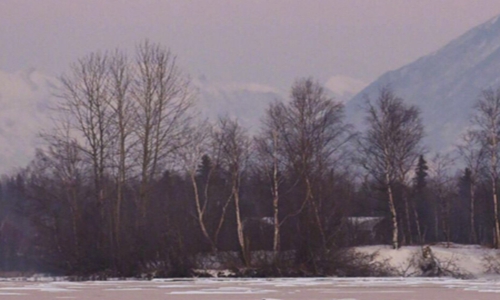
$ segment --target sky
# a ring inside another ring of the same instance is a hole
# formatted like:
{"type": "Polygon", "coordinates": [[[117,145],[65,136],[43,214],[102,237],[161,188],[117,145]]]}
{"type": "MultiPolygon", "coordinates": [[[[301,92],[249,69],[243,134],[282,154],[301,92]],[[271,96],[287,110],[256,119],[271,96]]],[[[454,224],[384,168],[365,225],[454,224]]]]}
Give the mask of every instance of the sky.
{"type": "Polygon", "coordinates": [[[398,68],[440,48],[469,29],[500,14],[500,0],[492,0],[260,0],[42,0],[0,0],[0,70],[10,72],[32,68],[56,76],[68,71],[71,63],[92,52],[119,48],[132,55],[137,44],[146,39],[169,48],[176,54],[180,67],[193,77],[203,76],[212,81],[221,82],[251,82],[283,88],[289,87],[296,78],[312,76],[322,82],[335,75],[354,77],[369,83],[387,71],[398,68]]]}

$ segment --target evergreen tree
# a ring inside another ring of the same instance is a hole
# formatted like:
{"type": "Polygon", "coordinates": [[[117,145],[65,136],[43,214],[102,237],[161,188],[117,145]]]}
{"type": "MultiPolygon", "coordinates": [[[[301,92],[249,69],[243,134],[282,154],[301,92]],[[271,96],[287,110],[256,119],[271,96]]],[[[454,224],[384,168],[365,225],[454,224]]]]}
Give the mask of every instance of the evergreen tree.
{"type": "Polygon", "coordinates": [[[198,165],[198,170],[197,172],[199,177],[200,177],[206,180],[208,177],[213,167],[212,161],[211,160],[209,156],[205,154],[205,155],[202,156],[202,160],[199,166],[198,165]]]}
{"type": "Polygon", "coordinates": [[[474,191],[473,174],[470,168],[465,168],[462,176],[459,177],[458,184],[458,195],[455,206],[454,204],[455,211],[454,222],[455,220],[454,229],[456,237],[455,240],[462,243],[476,243],[477,241],[476,236],[474,214],[474,206],[473,195],[474,191]]]}
{"type": "Polygon", "coordinates": [[[415,174],[414,183],[415,190],[418,192],[422,191],[426,186],[427,182],[426,183],[426,178],[428,175],[427,171],[428,169],[427,163],[423,155],[420,155],[419,158],[417,165],[415,174]]]}
{"type": "Polygon", "coordinates": [[[458,189],[460,205],[460,213],[463,214],[462,219],[469,221],[468,232],[468,240],[462,242],[467,242],[473,244],[478,243],[478,233],[481,228],[477,225],[485,218],[480,218],[476,220],[478,216],[478,209],[481,210],[481,202],[478,201],[481,197],[476,196],[477,184],[477,177],[475,177],[474,173],[471,169],[467,167],[464,171],[463,175],[459,177],[458,189]],[[470,215],[466,216],[467,212],[470,215]]]}
{"type": "Polygon", "coordinates": [[[427,171],[428,169],[427,163],[423,155],[420,155],[418,161],[417,166],[415,171],[414,184],[414,191],[412,199],[412,203],[414,219],[418,237],[417,238],[420,243],[422,243],[424,238],[423,233],[426,229],[430,227],[429,211],[430,207],[426,202],[425,192],[427,184],[427,180],[426,179],[428,175],[427,171]]]}
{"type": "Polygon", "coordinates": [[[464,175],[460,177],[459,182],[459,192],[460,196],[464,198],[468,198],[470,195],[470,191],[472,184],[472,173],[470,169],[469,168],[465,168],[464,173],[464,175]]]}

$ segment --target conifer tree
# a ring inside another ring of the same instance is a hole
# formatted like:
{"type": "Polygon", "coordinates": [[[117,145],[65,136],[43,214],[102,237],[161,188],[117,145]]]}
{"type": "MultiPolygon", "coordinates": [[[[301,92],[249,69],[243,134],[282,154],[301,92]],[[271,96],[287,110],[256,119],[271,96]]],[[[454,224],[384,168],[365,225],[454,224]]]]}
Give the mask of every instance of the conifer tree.
{"type": "Polygon", "coordinates": [[[416,169],[415,178],[415,186],[414,186],[417,191],[419,191],[423,190],[426,186],[427,182],[426,183],[426,179],[428,175],[427,171],[428,169],[427,163],[423,155],[420,155],[419,158],[416,169]]]}
{"type": "Polygon", "coordinates": [[[425,213],[427,207],[426,202],[425,191],[427,184],[428,168],[427,163],[423,155],[420,155],[418,161],[417,166],[415,171],[414,184],[414,191],[412,199],[412,206],[418,238],[418,242],[422,243],[424,242],[424,238],[422,234],[422,228],[423,222],[422,217],[425,213]]]}

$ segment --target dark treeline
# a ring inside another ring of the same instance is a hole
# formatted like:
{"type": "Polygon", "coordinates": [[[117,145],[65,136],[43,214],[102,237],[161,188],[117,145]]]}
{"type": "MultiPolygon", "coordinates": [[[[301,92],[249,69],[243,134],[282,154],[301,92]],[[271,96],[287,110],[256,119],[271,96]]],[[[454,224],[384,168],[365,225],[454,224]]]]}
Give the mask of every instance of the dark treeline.
{"type": "MultiPolygon", "coordinates": [[[[407,104],[389,89],[383,88],[376,99],[366,99],[366,130],[357,133],[345,118],[343,105],[330,97],[320,85],[311,79],[300,79],[293,84],[288,101],[271,103],[262,118],[259,131],[252,135],[234,119],[223,117],[213,123],[199,119],[194,106],[196,96],[187,77],[177,67],[175,56],[159,45],[145,42],[138,46],[133,59],[120,52],[90,54],[73,64],[70,73],[61,77],[60,100],[54,112],[55,128],[41,133],[46,143],[26,169],[2,180],[0,194],[0,269],[6,271],[48,271],[67,274],[105,274],[117,276],[133,276],[143,273],[152,265],[160,271],[159,276],[186,276],[196,264],[196,257],[238,252],[239,266],[256,267],[255,255],[268,252],[270,265],[289,264],[313,274],[324,273],[325,261],[334,260],[338,249],[363,244],[386,243],[394,246],[440,242],[477,243],[498,248],[500,233],[497,204],[500,144],[500,91],[486,90],[476,102],[475,114],[454,155],[438,155],[428,158],[422,143],[425,128],[418,108],[407,104]]],[[[235,263],[221,261],[227,268],[235,263]]]]}

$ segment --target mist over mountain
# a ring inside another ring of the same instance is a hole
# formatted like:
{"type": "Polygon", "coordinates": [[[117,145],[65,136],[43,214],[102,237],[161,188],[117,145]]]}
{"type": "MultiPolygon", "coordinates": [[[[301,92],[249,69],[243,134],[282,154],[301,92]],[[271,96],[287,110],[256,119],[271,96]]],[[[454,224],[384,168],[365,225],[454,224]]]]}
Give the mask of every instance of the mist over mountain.
{"type": "MultiPolygon", "coordinates": [[[[0,71],[0,174],[9,173],[19,168],[25,167],[34,156],[36,148],[43,146],[43,142],[39,137],[39,133],[44,130],[48,131],[53,126],[51,109],[57,101],[55,94],[57,94],[58,78],[31,69],[12,73],[0,71]]],[[[260,125],[260,120],[269,104],[276,100],[284,100],[288,93],[272,87],[251,83],[219,83],[211,82],[204,78],[199,78],[192,81],[192,87],[196,90],[197,98],[197,110],[200,111],[201,117],[214,121],[220,116],[228,115],[233,118],[238,118],[239,122],[253,133],[257,132],[260,125]]]]}
{"type": "Polygon", "coordinates": [[[49,112],[51,104],[54,98],[54,88],[57,83],[56,79],[32,69],[22,71],[15,73],[8,73],[0,71],[0,173],[11,171],[16,168],[25,166],[27,162],[33,158],[35,148],[41,146],[38,134],[43,128],[49,128],[52,124],[49,117],[49,112]]]}
{"type": "Polygon", "coordinates": [[[198,93],[198,108],[201,112],[201,116],[213,121],[217,120],[218,117],[227,115],[232,118],[237,118],[241,125],[253,132],[257,132],[260,125],[260,120],[269,104],[273,101],[287,99],[287,92],[268,86],[252,83],[220,83],[212,82],[203,77],[192,81],[192,83],[198,93]]]}
{"type": "MultiPolygon", "coordinates": [[[[444,151],[452,149],[462,131],[468,126],[473,104],[483,89],[500,87],[500,19],[498,17],[474,28],[437,51],[421,58],[399,69],[386,73],[368,86],[356,79],[338,75],[332,77],[324,83],[328,93],[336,99],[345,103],[348,121],[357,125],[361,130],[364,117],[363,105],[367,98],[375,99],[381,87],[390,86],[396,94],[407,101],[420,107],[427,133],[426,142],[431,151],[444,151]]],[[[50,112],[49,108],[55,99],[54,94],[59,80],[54,77],[32,69],[11,73],[0,71],[0,173],[9,172],[16,168],[23,167],[32,159],[36,148],[42,145],[37,137],[40,130],[51,128],[50,112]]],[[[251,132],[257,132],[260,125],[260,121],[270,102],[277,100],[288,100],[289,90],[285,91],[266,85],[251,83],[212,82],[202,77],[193,80],[193,86],[198,92],[198,107],[202,116],[214,120],[221,115],[227,115],[238,118],[243,126],[249,128],[251,132]]]]}
{"type": "Polygon", "coordinates": [[[348,76],[336,75],[328,79],[324,85],[327,90],[331,93],[335,100],[339,101],[345,104],[358,93],[368,85],[364,82],[358,79],[353,78],[348,76]]]}
{"type": "Polygon", "coordinates": [[[472,29],[440,49],[396,70],[388,72],[384,74],[356,95],[346,106],[348,118],[357,125],[363,124],[364,116],[363,106],[367,98],[375,100],[380,89],[387,86],[393,89],[396,95],[404,99],[409,103],[418,105],[421,110],[427,136],[425,141],[431,151],[450,151],[461,135],[469,124],[469,119],[473,111],[473,105],[483,89],[500,87],[500,18],[497,17],[472,29]]]}

